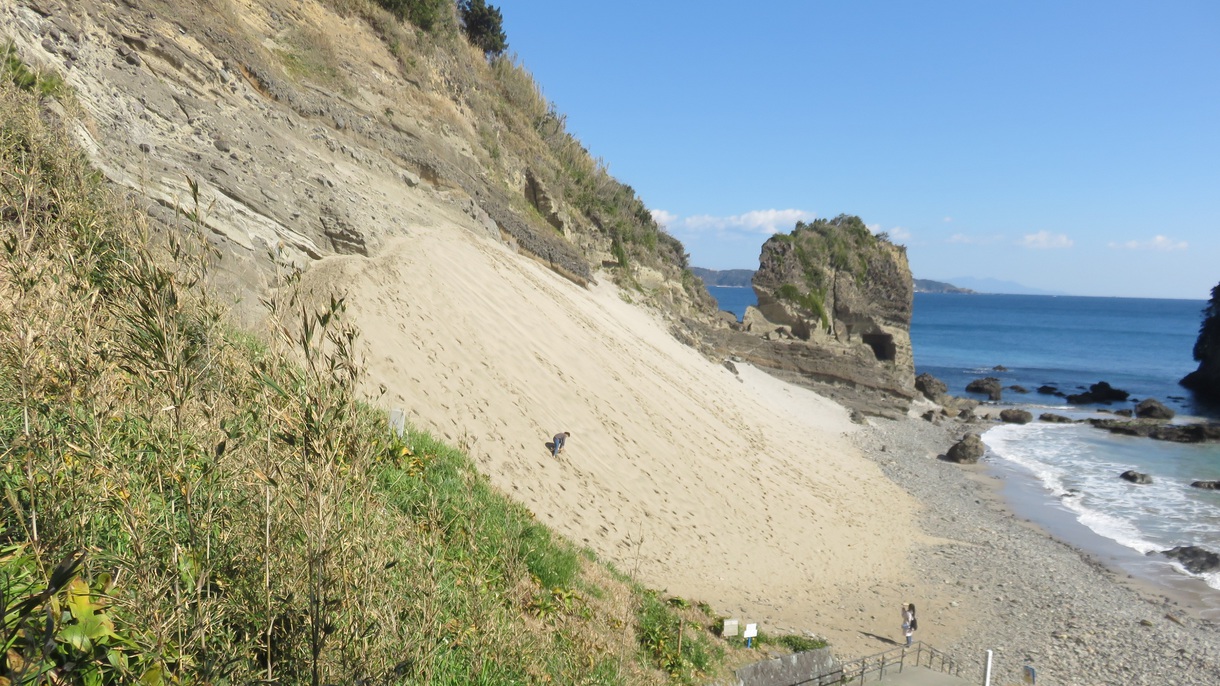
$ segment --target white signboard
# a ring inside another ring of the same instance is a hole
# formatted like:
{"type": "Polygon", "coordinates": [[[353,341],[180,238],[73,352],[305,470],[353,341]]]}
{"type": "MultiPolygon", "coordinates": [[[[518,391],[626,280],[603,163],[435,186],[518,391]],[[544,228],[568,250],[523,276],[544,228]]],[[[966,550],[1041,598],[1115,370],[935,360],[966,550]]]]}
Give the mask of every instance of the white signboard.
{"type": "Polygon", "coordinates": [[[722,635],[725,637],[734,637],[738,635],[739,627],[739,620],[735,619],[725,619],[723,624],[722,635]]]}
{"type": "Polygon", "coordinates": [[[746,625],[743,635],[744,638],[752,638],[757,636],[758,632],[757,628],[757,624],[751,623],[746,625]]]}

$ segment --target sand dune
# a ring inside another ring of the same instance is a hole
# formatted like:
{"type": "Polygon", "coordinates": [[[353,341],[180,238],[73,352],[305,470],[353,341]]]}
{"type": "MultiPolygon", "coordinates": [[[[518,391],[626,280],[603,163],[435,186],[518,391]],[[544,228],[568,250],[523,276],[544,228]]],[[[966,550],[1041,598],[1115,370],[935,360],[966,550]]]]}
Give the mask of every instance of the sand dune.
{"type": "Polygon", "coordinates": [[[372,385],[386,384],[385,406],[405,408],[412,422],[468,449],[492,482],[530,508],[538,518],[652,587],[711,604],[720,611],[762,623],[764,630],[805,629],[827,636],[845,655],[874,652],[879,646],[860,632],[896,637],[899,603],[915,594],[928,595],[911,578],[907,553],[922,540],[912,517],[918,504],[884,476],[845,436],[856,429],[841,406],[740,364],[740,377],[675,340],[658,317],[634,304],[605,277],[591,289],[581,288],[488,239],[452,228],[418,227],[374,258],[328,257],[308,272],[306,285],[339,284],[348,294],[350,315],[362,331],[372,385]],[[572,432],[565,454],[554,460],[544,443],[563,429],[572,432]]]}

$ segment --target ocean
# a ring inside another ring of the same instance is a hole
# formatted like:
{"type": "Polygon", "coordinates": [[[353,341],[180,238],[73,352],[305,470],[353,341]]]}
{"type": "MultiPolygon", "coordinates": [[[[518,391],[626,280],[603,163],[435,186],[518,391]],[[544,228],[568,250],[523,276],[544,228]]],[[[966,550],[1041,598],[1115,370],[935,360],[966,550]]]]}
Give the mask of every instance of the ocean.
{"type": "MultiPolygon", "coordinates": [[[[973,379],[993,375],[1004,385],[1003,401],[1076,418],[1095,416],[1102,410],[1130,409],[1141,398],[1156,398],[1180,414],[1220,418],[1220,408],[1199,404],[1176,382],[1198,365],[1191,357],[1206,301],[1092,297],[917,293],[915,297],[911,331],[916,373],[929,372],[946,383],[951,394],[970,397],[964,387],[973,379]],[[1070,406],[1060,397],[1034,392],[1039,386],[1050,385],[1069,395],[1101,380],[1132,394],[1129,401],[1112,405],[1070,406]],[[1024,386],[1026,394],[1010,389],[1024,386]]],[[[1190,488],[1190,481],[1220,479],[1220,444],[1186,445],[1113,435],[1087,425],[1035,423],[1024,425],[997,425],[983,433],[988,469],[1004,484],[999,491],[1016,513],[1107,564],[1155,583],[1181,590],[1181,583],[1220,619],[1220,573],[1196,578],[1158,552],[1191,544],[1220,554],[1220,492],[1190,488]],[[1134,485],[1117,477],[1129,468],[1152,476],[1153,484],[1134,485]]],[[[752,288],[710,288],[722,308],[740,316],[755,301],[752,288]]]]}
{"type": "Polygon", "coordinates": [[[752,287],[737,287],[707,286],[708,291],[716,300],[720,309],[734,314],[740,322],[748,306],[755,306],[758,301],[752,287]]]}
{"type": "MultiPolygon", "coordinates": [[[[952,394],[965,395],[964,386],[975,377],[997,376],[1005,387],[1003,402],[1034,406],[1033,412],[1051,411],[1077,418],[1096,416],[1099,410],[1131,408],[1136,400],[1152,396],[1181,414],[1215,416],[1215,407],[1197,404],[1176,381],[1197,367],[1191,356],[1206,301],[1007,295],[916,294],[911,333],[917,373],[928,372],[946,382],[952,394]],[[1013,392],[1007,387],[1018,384],[1032,390],[1046,383],[1070,395],[1100,380],[1132,393],[1132,400],[1108,406],[1072,406],[1052,395],[1013,392]]],[[[1026,425],[998,425],[983,433],[989,469],[1005,483],[1001,491],[1016,513],[1105,562],[1153,582],[1178,587],[1175,580],[1191,574],[1158,552],[1188,544],[1220,553],[1220,492],[1190,488],[1190,481],[1220,479],[1220,445],[1186,445],[1113,435],[1086,425],[1034,423],[1026,425]],[[1152,476],[1153,484],[1136,486],[1117,477],[1129,468],[1152,476]]],[[[1207,608],[1220,608],[1220,594],[1202,588],[1207,608]]],[[[1198,577],[1211,589],[1220,590],[1220,573],[1198,577]]]]}

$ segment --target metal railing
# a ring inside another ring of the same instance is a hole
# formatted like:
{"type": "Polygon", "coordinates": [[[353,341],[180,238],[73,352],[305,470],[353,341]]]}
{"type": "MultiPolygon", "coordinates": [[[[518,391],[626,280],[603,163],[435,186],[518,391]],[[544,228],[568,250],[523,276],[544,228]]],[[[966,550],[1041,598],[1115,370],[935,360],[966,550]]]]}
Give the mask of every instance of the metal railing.
{"type": "Polygon", "coordinates": [[[867,681],[881,681],[889,673],[901,673],[906,665],[918,666],[960,677],[960,664],[950,656],[922,642],[918,642],[910,647],[903,646],[873,655],[841,663],[838,669],[822,675],[812,676],[791,686],[846,686],[852,684],[863,684],[867,681]]]}

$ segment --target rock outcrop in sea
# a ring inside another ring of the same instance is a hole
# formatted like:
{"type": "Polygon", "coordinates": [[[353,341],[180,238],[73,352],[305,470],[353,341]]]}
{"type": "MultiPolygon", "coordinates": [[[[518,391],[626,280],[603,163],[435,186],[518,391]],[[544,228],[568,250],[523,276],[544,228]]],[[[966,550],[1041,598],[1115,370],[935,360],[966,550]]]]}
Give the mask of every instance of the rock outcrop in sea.
{"type": "Polygon", "coordinates": [[[1212,289],[1210,301],[1203,312],[1203,320],[1198,338],[1193,349],[1193,358],[1200,363],[1198,368],[1180,380],[1180,384],[1194,391],[1196,395],[1214,401],[1220,401],[1220,283],[1212,289]]]}
{"type": "Polygon", "coordinates": [[[715,348],[766,369],[781,378],[812,387],[848,406],[869,414],[895,416],[905,413],[916,393],[910,334],[913,282],[904,248],[889,241],[884,235],[874,235],[859,217],[842,215],[831,219],[798,224],[790,234],[776,234],[762,246],[759,268],[752,279],[759,306],[748,309],[742,323],[711,333],[715,348]]]}

